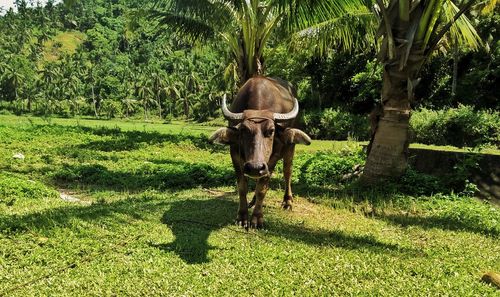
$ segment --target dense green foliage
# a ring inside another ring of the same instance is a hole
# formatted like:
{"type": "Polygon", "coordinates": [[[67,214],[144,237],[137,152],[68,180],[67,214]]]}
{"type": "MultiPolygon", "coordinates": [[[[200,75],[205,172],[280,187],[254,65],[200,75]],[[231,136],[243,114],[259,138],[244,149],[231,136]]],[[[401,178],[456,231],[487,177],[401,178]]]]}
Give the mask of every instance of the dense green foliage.
{"type": "Polygon", "coordinates": [[[3,57],[0,63],[0,100],[16,113],[27,112],[47,115],[56,114],[64,116],[91,115],[98,117],[127,117],[137,114],[147,119],[151,114],[160,118],[184,116],[201,120],[214,115],[217,97],[224,86],[221,74],[221,54],[209,46],[193,48],[175,41],[166,34],[159,36],[154,30],[154,23],[140,18],[135,24],[127,14],[135,8],[147,5],[148,1],[119,1],[113,2],[96,0],[74,3],[70,6],[48,4],[44,7],[26,8],[19,7],[18,14],[10,11],[0,19],[1,36],[9,36],[0,40],[0,53],[3,57]]]}
{"type": "MultiPolygon", "coordinates": [[[[151,5],[151,1],[131,0],[114,1],[92,0],[83,2],[67,1],[67,5],[48,2],[46,6],[29,7],[24,1],[18,1],[18,12],[7,11],[0,19],[0,113],[55,115],[67,117],[83,115],[104,118],[119,117],[170,120],[181,117],[201,122],[219,117],[218,104],[222,94],[234,91],[238,79],[227,48],[211,40],[191,44],[167,28],[157,29],[158,20],[146,17],[140,12],[151,5]]],[[[297,86],[301,108],[304,112],[303,128],[316,138],[331,139],[346,139],[350,137],[362,140],[369,139],[366,116],[380,99],[381,71],[373,49],[343,51],[341,46],[327,50],[322,57],[315,56],[296,45],[295,51],[287,44],[271,38],[265,53],[264,72],[269,75],[285,78],[297,86]]],[[[416,92],[417,101],[413,105],[431,109],[457,107],[462,103],[479,110],[487,108],[498,112],[499,77],[498,72],[499,42],[498,13],[479,14],[476,10],[474,20],[486,46],[473,54],[460,48],[457,57],[444,42],[440,53],[433,57],[423,70],[422,82],[416,92]],[[456,94],[451,94],[454,58],[458,59],[458,70],[456,94]]],[[[486,127],[477,133],[488,133],[481,137],[488,139],[461,143],[448,137],[440,138],[439,144],[472,145],[485,143],[496,144],[496,132],[486,127]]],[[[415,128],[417,141],[431,143],[439,137],[428,137],[423,128],[415,128]]],[[[420,117],[418,127],[435,125],[420,117]]],[[[459,128],[464,131],[469,128],[464,126],[459,128]]]]}
{"type": "Polygon", "coordinates": [[[352,142],[315,141],[310,147],[297,146],[294,180],[294,209],[290,212],[279,209],[283,193],[279,168],[266,199],[265,230],[246,232],[233,224],[238,206],[229,154],[226,148],[208,145],[206,135],[216,128],[175,122],[168,125],[135,122],[59,119],[33,119],[31,123],[24,117],[0,116],[0,196],[0,222],[0,294],[8,296],[71,295],[195,295],[199,296],[252,294],[262,296],[334,294],[343,295],[420,296],[449,294],[495,296],[497,289],[478,281],[485,270],[499,271],[500,212],[497,207],[459,194],[449,194],[447,188],[430,189],[420,193],[422,184],[430,188],[429,179],[415,174],[407,176],[408,194],[381,188],[363,190],[348,181],[338,182],[359,160],[360,145],[352,142]],[[22,152],[24,159],[12,158],[22,152]]]}
{"type": "Polygon", "coordinates": [[[470,106],[461,106],[454,108],[443,110],[436,110],[422,109],[414,113],[411,119],[410,123],[415,142],[428,144],[443,145],[451,145],[459,147],[467,146],[472,147],[483,145],[487,145],[500,146],[500,113],[488,111],[476,111],[470,106]]]}
{"type": "Polygon", "coordinates": [[[323,139],[327,139],[342,140],[350,138],[361,140],[369,140],[369,124],[367,116],[357,115],[338,109],[328,108],[320,112],[313,112],[304,114],[303,118],[303,122],[306,132],[314,138],[323,139]]]}
{"type": "MultiPolygon", "coordinates": [[[[471,106],[460,105],[459,107],[433,110],[424,108],[419,109],[412,113],[410,121],[410,129],[412,142],[440,145],[450,145],[458,147],[468,147],[485,146],[500,147],[500,112],[491,110],[485,110],[477,111],[471,106]]],[[[317,139],[332,139],[336,140],[353,139],[365,141],[370,137],[370,129],[368,117],[347,112],[340,109],[327,108],[320,112],[311,112],[303,115],[302,124],[308,134],[317,139]]]]}

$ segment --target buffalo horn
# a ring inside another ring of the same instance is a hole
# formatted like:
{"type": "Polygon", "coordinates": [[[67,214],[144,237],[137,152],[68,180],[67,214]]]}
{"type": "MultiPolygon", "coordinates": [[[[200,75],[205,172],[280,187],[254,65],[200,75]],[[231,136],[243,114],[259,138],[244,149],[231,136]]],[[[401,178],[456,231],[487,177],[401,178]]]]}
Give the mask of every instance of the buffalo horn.
{"type": "Polygon", "coordinates": [[[225,118],[229,120],[242,120],[243,118],[243,113],[234,113],[230,111],[229,110],[226,103],[226,94],[224,94],[222,102],[222,110],[225,118]]]}
{"type": "Polygon", "coordinates": [[[299,111],[299,106],[298,102],[296,98],[294,98],[294,105],[293,109],[289,112],[287,113],[274,113],[274,119],[277,121],[284,121],[292,119],[294,119],[297,115],[299,111]]]}

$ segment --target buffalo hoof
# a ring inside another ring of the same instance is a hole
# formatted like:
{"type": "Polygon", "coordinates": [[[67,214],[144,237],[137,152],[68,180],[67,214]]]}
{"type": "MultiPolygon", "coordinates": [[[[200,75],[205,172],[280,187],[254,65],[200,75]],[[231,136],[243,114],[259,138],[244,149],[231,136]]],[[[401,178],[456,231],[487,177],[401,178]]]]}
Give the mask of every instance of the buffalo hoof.
{"type": "Polygon", "coordinates": [[[263,214],[261,213],[255,213],[251,215],[253,216],[252,217],[250,227],[255,229],[259,229],[263,228],[264,223],[263,214]]]}
{"type": "Polygon", "coordinates": [[[236,220],[236,224],[246,229],[250,228],[249,227],[248,214],[248,212],[238,212],[238,214],[236,220]]]}
{"type": "Polygon", "coordinates": [[[282,204],[282,208],[285,210],[290,210],[291,212],[292,208],[292,202],[293,200],[291,196],[285,196],[283,201],[282,204]]]}

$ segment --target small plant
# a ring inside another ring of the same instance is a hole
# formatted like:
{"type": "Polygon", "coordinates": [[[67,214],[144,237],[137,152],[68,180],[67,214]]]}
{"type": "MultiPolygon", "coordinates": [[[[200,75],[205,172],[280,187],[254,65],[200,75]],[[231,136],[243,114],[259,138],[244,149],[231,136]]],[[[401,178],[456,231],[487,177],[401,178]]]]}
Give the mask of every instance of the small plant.
{"type": "Polygon", "coordinates": [[[313,186],[333,186],[346,181],[347,180],[346,176],[354,171],[356,166],[365,162],[361,152],[357,151],[350,151],[346,149],[345,151],[336,153],[332,152],[321,152],[310,155],[302,156],[299,157],[300,160],[295,163],[301,163],[299,177],[301,183],[313,186]]]}
{"type": "Polygon", "coordinates": [[[57,192],[49,188],[43,184],[39,182],[23,178],[16,175],[0,173],[0,203],[4,203],[8,206],[12,206],[16,200],[21,200],[32,199],[57,198],[57,192]]]}

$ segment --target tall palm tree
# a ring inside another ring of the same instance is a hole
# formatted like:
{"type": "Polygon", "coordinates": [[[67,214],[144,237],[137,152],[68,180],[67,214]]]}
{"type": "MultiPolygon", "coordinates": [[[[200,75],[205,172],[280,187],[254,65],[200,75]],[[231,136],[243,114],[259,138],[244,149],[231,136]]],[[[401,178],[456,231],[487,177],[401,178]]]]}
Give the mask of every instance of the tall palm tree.
{"type": "Polygon", "coordinates": [[[14,97],[12,101],[12,102],[17,103],[16,101],[20,99],[19,98],[20,89],[23,84],[25,77],[20,68],[16,67],[12,67],[11,65],[6,64],[4,68],[8,71],[5,71],[5,77],[9,83],[14,93],[14,97]]]}
{"type": "Polygon", "coordinates": [[[184,88],[183,82],[179,80],[176,76],[172,75],[166,77],[164,86],[161,90],[162,95],[167,99],[169,99],[168,103],[167,104],[169,111],[170,117],[173,117],[173,112],[176,101],[180,99],[181,97],[181,89],[184,88]]]}
{"type": "Polygon", "coordinates": [[[139,79],[136,85],[136,93],[138,100],[142,103],[144,112],[144,120],[147,121],[148,119],[148,108],[150,105],[154,105],[156,102],[153,97],[153,91],[151,86],[152,82],[150,78],[147,77],[145,72],[141,71],[138,77],[139,79]]]}
{"type": "MultiPolygon", "coordinates": [[[[264,74],[264,51],[269,41],[272,36],[287,38],[290,32],[310,27],[314,24],[328,20],[334,17],[340,17],[363,6],[363,0],[227,0],[158,0],[151,11],[158,20],[160,25],[167,25],[180,35],[193,39],[208,38],[217,38],[223,41],[228,47],[237,67],[238,77],[238,85],[242,85],[247,79],[255,75],[264,74]]],[[[337,39],[349,43],[348,35],[337,35],[337,39]]]]}
{"type": "Polygon", "coordinates": [[[473,4],[474,0],[469,0],[460,10],[449,0],[391,0],[386,7],[382,0],[377,0],[378,8],[380,15],[380,25],[377,33],[383,37],[378,54],[378,59],[383,65],[383,83],[381,95],[382,105],[372,115],[374,125],[372,129],[373,133],[368,149],[368,157],[363,176],[364,181],[370,183],[382,179],[402,176],[407,167],[409,136],[409,123],[411,108],[414,98],[414,91],[420,80],[419,74],[421,69],[445,34],[449,32],[461,43],[477,48],[480,42],[476,32],[464,14],[473,4]]]}
{"type": "Polygon", "coordinates": [[[158,70],[159,69],[150,69],[152,87],[152,91],[157,104],[159,118],[162,119],[163,117],[162,104],[162,100],[164,97],[164,93],[163,91],[166,86],[166,81],[165,79],[158,70]]]}

